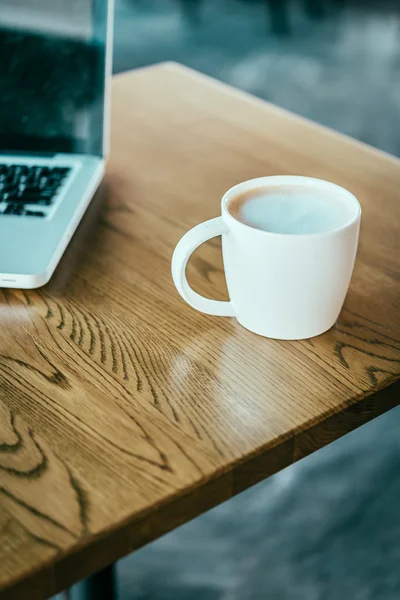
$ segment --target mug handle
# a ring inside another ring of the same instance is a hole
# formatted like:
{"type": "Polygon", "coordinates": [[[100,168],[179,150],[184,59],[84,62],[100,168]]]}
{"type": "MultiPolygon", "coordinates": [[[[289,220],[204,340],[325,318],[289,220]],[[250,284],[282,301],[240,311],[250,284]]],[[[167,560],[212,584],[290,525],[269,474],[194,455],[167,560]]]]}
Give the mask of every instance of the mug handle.
{"type": "Polygon", "coordinates": [[[172,259],[172,275],[174,283],[179,293],[188,304],[199,311],[209,315],[222,316],[234,316],[233,307],[231,301],[218,301],[206,298],[200,295],[189,286],[186,276],[186,267],[191,254],[203,243],[212,238],[228,232],[228,228],[221,217],[217,217],[196,226],[186,233],[179,241],[174,251],[172,259]]]}

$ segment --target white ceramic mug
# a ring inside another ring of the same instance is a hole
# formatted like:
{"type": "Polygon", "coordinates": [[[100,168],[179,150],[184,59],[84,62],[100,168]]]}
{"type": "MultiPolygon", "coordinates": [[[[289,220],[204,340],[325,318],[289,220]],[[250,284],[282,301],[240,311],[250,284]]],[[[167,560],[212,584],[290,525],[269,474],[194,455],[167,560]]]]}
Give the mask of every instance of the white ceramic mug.
{"type": "Polygon", "coordinates": [[[240,324],[249,330],[263,336],[279,339],[302,339],[319,335],[333,326],[344,302],[353,269],[357,249],[361,212],[360,206],[354,195],[339,186],[322,180],[293,176],[273,176],[246,181],[230,189],[222,198],[222,216],[212,219],[197,226],[184,235],[175,248],[172,260],[172,275],[176,288],[185,301],[195,309],[210,315],[235,317],[240,324]],[[245,192],[270,186],[277,187],[296,186],[328,193],[330,202],[337,202],[335,209],[343,210],[343,223],[336,229],[308,234],[275,233],[251,227],[236,219],[227,209],[230,200],[245,192]],[[185,273],[188,260],[195,249],[209,239],[222,234],[223,262],[230,301],[218,301],[205,298],[194,291],[188,284],[185,273]]]}

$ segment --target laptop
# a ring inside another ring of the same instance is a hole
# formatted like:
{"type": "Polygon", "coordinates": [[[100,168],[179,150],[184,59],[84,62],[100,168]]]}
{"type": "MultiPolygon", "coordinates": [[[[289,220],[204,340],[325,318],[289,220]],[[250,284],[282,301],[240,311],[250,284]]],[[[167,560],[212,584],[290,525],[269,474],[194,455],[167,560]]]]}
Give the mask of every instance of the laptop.
{"type": "Polygon", "coordinates": [[[109,136],[109,84],[111,72],[112,25],[112,0],[0,0],[0,287],[35,288],[44,285],[52,275],[103,176],[109,136]]]}

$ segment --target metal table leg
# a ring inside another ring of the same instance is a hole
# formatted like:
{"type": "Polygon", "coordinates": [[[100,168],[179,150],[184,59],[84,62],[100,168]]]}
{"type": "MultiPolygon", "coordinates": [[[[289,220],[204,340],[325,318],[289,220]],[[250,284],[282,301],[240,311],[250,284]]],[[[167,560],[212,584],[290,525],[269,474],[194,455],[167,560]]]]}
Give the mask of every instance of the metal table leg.
{"type": "Polygon", "coordinates": [[[116,593],[116,584],[115,565],[113,564],[99,571],[75,585],[69,590],[69,600],[117,600],[116,593]]]}

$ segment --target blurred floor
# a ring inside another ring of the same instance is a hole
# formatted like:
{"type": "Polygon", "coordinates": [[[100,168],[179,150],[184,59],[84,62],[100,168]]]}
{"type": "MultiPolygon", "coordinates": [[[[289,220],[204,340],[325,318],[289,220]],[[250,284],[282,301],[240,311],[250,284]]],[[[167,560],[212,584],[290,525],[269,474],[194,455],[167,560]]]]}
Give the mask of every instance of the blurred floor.
{"type": "Polygon", "coordinates": [[[120,71],[165,60],[173,60],[183,63],[301,114],[400,156],[400,113],[400,2],[396,0],[357,1],[351,0],[116,0],[114,71],[120,71]]]}
{"type": "MultiPolygon", "coordinates": [[[[118,565],[120,600],[377,600],[400,599],[400,514],[400,409],[397,409],[121,561],[118,565]]],[[[395,1],[297,0],[116,0],[115,43],[115,72],[166,60],[179,61],[382,149],[400,156],[400,3],[395,1]]]]}
{"type": "Polygon", "coordinates": [[[120,592],[119,600],[398,600],[400,596],[400,521],[399,517],[400,495],[400,409],[396,409],[176,530],[119,562],[118,569],[120,592]]]}

